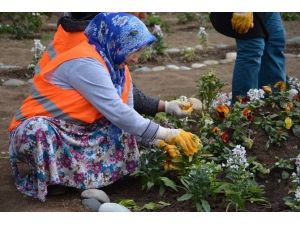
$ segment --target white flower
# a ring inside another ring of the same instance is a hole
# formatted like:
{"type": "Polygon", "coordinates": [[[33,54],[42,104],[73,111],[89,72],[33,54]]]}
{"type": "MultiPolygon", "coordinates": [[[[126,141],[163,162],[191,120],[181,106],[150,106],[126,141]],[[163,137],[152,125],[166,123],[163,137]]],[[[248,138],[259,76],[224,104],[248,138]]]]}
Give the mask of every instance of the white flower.
{"type": "Polygon", "coordinates": [[[232,151],[228,160],[227,158],[227,166],[231,168],[232,169],[236,169],[236,170],[240,169],[244,169],[248,167],[249,165],[247,161],[246,155],[246,151],[244,147],[240,145],[236,145],[236,146],[232,151]]]}
{"type": "Polygon", "coordinates": [[[295,193],[295,197],[296,201],[300,202],[300,187],[298,187],[295,193]]]}
{"type": "Polygon", "coordinates": [[[205,27],[202,27],[202,25],[199,29],[198,34],[199,37],[204,37],[208,35],[206,31],[205,32],[205,27]]]}
{"type": "Polygon", "coordinates": [[[299,91],[300,91],[300,83],[299,79],[298,79],[294,77],[289,77],[288,82],[288,83],[291,87],[291,89],[295,89],[299,91]]]}
{"type": "Polygon", "coordinates": [[[226,105],[230,106],[231,104],[232,93],[230,92],[229,94],[225,93],[218,93],[216,97],[212,102],[212,107],[215,108],[219,105],[226,105]]]}
{"type": "Polygon", "coordinates": [[[298,93],[299,92],[295,89],[290,89],[289,92],[289,98],[292,100],[294,96],[296,96],[298,93]]]}
{"type": "Polygon", "coordinates": [[[265,92],[261,89],[250,89],[247,93],[248,97],[249,95],[250,101],[252,101],[259,100],[264,98],[264,94],[265,92]]]}
{"type": "Polygon", "coordinates": [[[213,124],[214,123],[213,120],[207,119],[205,119],[204,122],[204,127],[206,128],[213,124]]]}
{"type": "Polygon", "coordinates": [[[158,36],[163,37],[163,33],[161,28],[160,25],[154,25],[154,27],[153,34],[157,34],[158,36]]]}

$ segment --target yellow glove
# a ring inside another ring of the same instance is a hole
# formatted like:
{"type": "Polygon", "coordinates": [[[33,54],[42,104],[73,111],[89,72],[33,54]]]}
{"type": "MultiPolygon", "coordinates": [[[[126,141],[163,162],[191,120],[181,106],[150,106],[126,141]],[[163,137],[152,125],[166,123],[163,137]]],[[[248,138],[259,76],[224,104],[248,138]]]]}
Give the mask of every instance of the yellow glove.
{"type": "Polygon", "coordinates": [[[198,150],[200,143],[200,139],[195,135],[189,132],[187,132],[183,130],[181,130],[179,134],[170,139],[168,143],[172,145],[179,145],[182,149],[185,155],[187,156],[191,156],[198,152],[198,150]]]}
{"type": "Polygon", "coordinates": [[[250,28],[252,28],[254,27],[253,18],[253,14],[252,12],[248,12],[240,13],[234,12],[231,19],[232,29],[238,32],[239,33],[243,34],[248,32],[250,28]]]}
{"type": "Polygon", "coordinates": [[[166,151],[171,158],[174,158],[180,156],[180,153],[177,147],[174,145],[167,144],[165,141],[161,140],[155,140],[154,142],[157,147],[162,148],[166,151]]]}
{"type": "Polygon", "coordinates": [[[168,144],[171,145],[175,145],[180,147],[183,151],[186,156],[191,156],[198,152],[199,147],[201,143],[199,137],[189,132],[179,129],[175,129],[165,128],[161,126],[160,126],[156,135],[156,139],[163,140],[168,144]]]}

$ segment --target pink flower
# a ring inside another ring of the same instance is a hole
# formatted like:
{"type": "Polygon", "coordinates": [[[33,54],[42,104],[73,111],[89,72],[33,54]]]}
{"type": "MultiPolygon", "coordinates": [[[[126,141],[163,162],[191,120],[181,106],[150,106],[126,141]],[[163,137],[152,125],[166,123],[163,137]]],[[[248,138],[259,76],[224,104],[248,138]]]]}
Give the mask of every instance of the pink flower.
{"type": "Polygon", "coordinates": [[[128,172],[134,172],[137,166],[137,163],[135,161],[131,160],[132,161],[127,161],[126,164],[126,168],[128,172]]]}
{"type": "Polygon", "coordinates": [[[122,161],[124,158],[124,152],[120,149],[119,149],[114,153],[114,157],[115,157],[117,161],[122,161]]]}

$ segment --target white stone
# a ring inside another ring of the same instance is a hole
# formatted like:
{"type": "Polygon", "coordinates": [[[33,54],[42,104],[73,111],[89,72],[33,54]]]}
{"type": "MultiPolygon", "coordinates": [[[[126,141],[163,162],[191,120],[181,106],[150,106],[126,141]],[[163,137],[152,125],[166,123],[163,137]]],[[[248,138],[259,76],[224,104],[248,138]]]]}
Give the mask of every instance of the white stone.
{"type": "Polygon", "coordinates": [[[201,51],[204,49],[202,45],[196,45],[195,48],[196,50],[201,51]]]}
{"type": "Polygon", "coordinates": [[[216,60],[206,60],[202,62],[206,65],[216,65],[220,63],[216,60]]]}
{"type": "Polygon", "coordinates": [[[287,44],[300,44],[300,36],[292,38],[291,38],[287,40],[287,44]]]}
{"type": "Polygon", "coordinates": [[[234,62],[234,60],[230,59],[221,59],[223,60],[219,60],[220,65],[221,64],[225,64],[234,62]]]}
{"type": "Polygon", "coordinates": [[[151,69],[148,67],[143,67],[139,68],[133,71],[135,72],[142,73],[151,72],[151,69]]]}
{"type": "Polygon", "coordinates": [[[27,82],[31,84],[33,84],[33,78],[32,78],[27,81],[27,82]]]}
{"type": "Polygon", "coordinates": [[[297,55],[288,53],[286,53],[284,54],[286,58],[293,58],[297,57],[297,55]]]}
{"type": "Polygon", "coordinates": [[[176,65],[169,64],[171,65],[166,65],[166,68],[172,70],[178,70],[181,68],[176,65]]]}
{"type": "Polygon", "coordinates": [[[98,212],[132,212],[129,209],[119,204],[115,203],[106,203],[102,204],[99,208],[98,212]]]}
{"type": "Polygon", "coordinates": [[[187,71],[192,69],[189,67],[184,66],[180,66],[180,70],[184,70],[187,71]]]}
{"type": "Polygon", "coordinates": [[[298,54],[298,57],[300,57],[300,54],[298,54]]]}
{"type": "Polygon", "coordinates": [[[217,44],[215,47],[218,49],[223,49],[228,47],[230,45],[224,44],[220,43],[222,44],[217,44]]]}
{"type": "Polygon", "coordinates": [[[109,197],[107,195],[104,191],[96,189],[88,189],[86,190],[81,193],[81,197],[84,198],[94,198],[103,203],[109,203],[110,201],[109,197]]]}
{"type": "Polygon", "coordinates": [[[7,86],[14,87],[21,86],[25,84],[25,82],[21,80],[17,79],[10,79],[6,81],[3,83],[3,86],[7,86]]]}
{"type": "Polygon", "coordinates": [[[2,63],[0,63],[0,69],[8,69],[21,68],[19,66],[11,65],[6,65],[2,63]]]}
{"type": "Polygon", "coordinates": [[[165,53],[171,54],[175,54],[180,53],[180,49],[178,48],[169,48],[165,50],[165,53]]]}
{"type": "Polygon", "coordinates": [[[155,66],[157,67],[153,67],[152,70],[152,71],[156,72],[165,70],[165,66],[155,66]]]}
{"type": "Polygon", "coordinates": [[[225,59],[229,59],[236,60],[237,54],[236,52],[229,52],[227,53],[226,54],[225,59]]]}
{"type": "Polygon", "coordinates": [[[207,66],[205,64],[199,63],[195,63],[191,65],[192,68],[197,69],[207,66]]]}

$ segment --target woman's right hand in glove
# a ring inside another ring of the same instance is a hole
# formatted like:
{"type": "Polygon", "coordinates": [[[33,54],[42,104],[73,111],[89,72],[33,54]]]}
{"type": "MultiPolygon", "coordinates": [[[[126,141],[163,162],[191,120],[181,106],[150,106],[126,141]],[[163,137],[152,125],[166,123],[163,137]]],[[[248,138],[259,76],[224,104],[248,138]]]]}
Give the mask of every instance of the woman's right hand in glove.
{"type": "Polygon", "coordinates": [[[181,129],[175,129],[165,128],[160,126],[156,135],[156,139],[162,140],[166,142],[166,143],[170,145],[174,145],[180,147],[183,151],[185,155],[190,156],[191,156],[198,152],[200,143],[201,143],[199,137],[189,132],[187,132],[181,129]]]}

